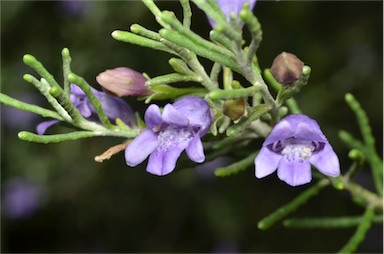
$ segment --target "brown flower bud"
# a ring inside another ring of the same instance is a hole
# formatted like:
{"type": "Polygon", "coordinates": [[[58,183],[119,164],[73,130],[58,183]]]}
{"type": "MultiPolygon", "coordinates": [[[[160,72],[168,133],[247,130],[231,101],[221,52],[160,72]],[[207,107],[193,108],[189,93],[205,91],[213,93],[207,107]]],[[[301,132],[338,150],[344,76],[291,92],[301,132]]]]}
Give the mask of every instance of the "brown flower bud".
{"type": "Polygon", "coordinates": [[[229,117],[230,117],[231,120],[235,121],[237,120],[244,115],[245,109],[245,102],[243,98],[239,98],[241,99],[227,100],[225,101],[223,105],[223,113],[229,117]]]}
{"type": "Polygon", "coordinates": [[[96,78],[97,82],[105,89],[110,92],[120,97],[125,96],[129,96],[148,95],[154,93],[144,84],[147,80],[142,74],[129,68],[123,67],[118,67],[118,68],[107,70],[99,74],[96,78]]]}
{"type": "Polygon", "coordinates": [[[284,84],[288,84],[292,83],[296,81],[300,78],[304,64],[298,57],[293,54],[285,52],[283,52],[277,56],[274,60],[272,65],[270,69],[270,71],[273,76],[279,83],[284,84]]]}

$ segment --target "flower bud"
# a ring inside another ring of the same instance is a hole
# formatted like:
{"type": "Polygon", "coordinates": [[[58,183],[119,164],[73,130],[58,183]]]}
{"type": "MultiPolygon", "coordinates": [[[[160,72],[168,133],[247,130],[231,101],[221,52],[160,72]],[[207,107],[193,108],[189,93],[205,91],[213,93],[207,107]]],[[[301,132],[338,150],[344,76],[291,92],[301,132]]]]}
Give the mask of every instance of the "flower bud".
{"type": "Polygon", "coordinates": [[[273,76],[279,83],[284,84],[290,84],[296,81],[300,78],[304,64],[298,57],[293,54],[285,52],[283,52],[277,56],[274,60],[272,65],[270,69],[270,71],[273,76]]]}
{"type": "Polygon", "coordinates": [[[133,70],[129,68],[123,67],[118,67],[118,68],[107,70],[99,74],[96,78],[97,82],[105,89],[110,92],[120,97],[125,96],[129,96],[148,95],[153,92],[144,84],[147,80],[142,74],[133,70]]]}
{"type": "Polygon", "coordinates": [[[243,98],[239,98],[241,99],[227,100],[225,101],[223,107],[223,113],[229,117],[230,117],[231,120],[235,121],[242,117],[244,115],[245,109],[245,103],[243,98]]]}

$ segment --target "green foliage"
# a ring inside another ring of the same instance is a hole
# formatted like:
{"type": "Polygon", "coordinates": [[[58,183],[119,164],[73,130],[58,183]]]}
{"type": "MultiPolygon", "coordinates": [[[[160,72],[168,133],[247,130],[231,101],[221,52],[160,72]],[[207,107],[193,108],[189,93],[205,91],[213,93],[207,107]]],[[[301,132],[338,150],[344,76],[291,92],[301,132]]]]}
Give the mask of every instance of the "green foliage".
{"type": "MultiPolygon", "coordinates": [[[[249,4],[245,4],[239,14],[239,20],[234,17],[228,22],[215,0],[192,0],[194,4],[216,22],[217,26],[209,32],[209,37],[192,31],[192,9],[189,0],[180,0],[183,18],[179,20],[174,12],[160,9],[153,0],[142,1],[153,14],[160,27],[157,31],[148,29],[138,24],[130,25],[130,31],[114,30],[111,35],[116,40],[160,51],[171,55],[168,62],[174,72],[159,75],[149,78],[146,84],[154,93],[150,95],[137,98],[147,103],[166,100],[174,100],[182,96],[191,95],[202,97],[209,103],[215,120],[209,131],[214,136],[206,139],[205,145],[208,151],[207,158],[211,159],[226,155],[236,158],[241,158],[228,166],[215,168],[215,176],[225,177],[240,173],[251,168],[259,149],[251,143],[265,139],[274,125],[284,116],[289,113],[295,114],[307,111],[306,105],[299,107],[301,99],[298,95],[309,82],[309,77],[315,74],[309,66],[304,66],[300,78],[288,88],[276,81],[268,68],[261,73],[258,50],[263,49],[261,45],[263,34],[259,20],[249,8],[249,4]],[[244,99],[244,114],[234,121],[224,113],[224,105],[227,100],[244,99]],[[242,21],[250,34],[243,34],[242,21]]],[[[351,149],[349,153],[350,166],[341,177],[327,178],[321,175],[318,181],[304,190],[289,202],[257,222],[259,229],[266,230],[293,213],[319,194],[326,186],[331,186],[337,191],[344,191],[350,194],[354,203],[365,208],[363,216],[355,216],[307,218],[292,218],[282,221],[287,228],[316,229],[320,228],[337,229],[357,226],[356,231],[339,253],[348,253],[355,252],[364,239],[373,222],[382,224],[382,214],[383,164],[376,147],[376,141],[366,113],[360,104],[352,94],[348,93],[345,97],[345,101],[355,114],[362,136],[362,141],[343,129],[339,133],[340,139],[351,149]],[[354,177],[364,170],[365,162],[369,164],[375,187],[374,192],[355,182],[354,177]]],[[[72,60],[68,47],[61,50],[63,82],[58,82],[42,63],[29,53],[23,56],[23,63],[35,70],[40,79],[26,73],[23,78],[37,89],[53,108],[49,109],[19,100],[0,92],[0,103],[21,110],[27,111],[44,117],[56,119],[74,128],[71,132],[49,135],[38,135],[28,131],[20,131],[17,136],[24,141],[47,144],[93,137],[116,137],[122,139],[134,139],[145,126],[140,114],[136,112],[139,128],[131,129],[118,119],[112,124],[103,110],[100,101],[93,95],[90,84],[81,76],[72,71],[72,60]],[[78,85],[84,92],[96,110],[101,124],[86,120],[70,100],[70,83],[78,85]]],[[[319,102],[319,98],[310,98],[319,102]]],[[[262,209],[263,214],[269,212],[262,209]]],[[[314,63],[313,68],[317,70],[314,63]]]]}

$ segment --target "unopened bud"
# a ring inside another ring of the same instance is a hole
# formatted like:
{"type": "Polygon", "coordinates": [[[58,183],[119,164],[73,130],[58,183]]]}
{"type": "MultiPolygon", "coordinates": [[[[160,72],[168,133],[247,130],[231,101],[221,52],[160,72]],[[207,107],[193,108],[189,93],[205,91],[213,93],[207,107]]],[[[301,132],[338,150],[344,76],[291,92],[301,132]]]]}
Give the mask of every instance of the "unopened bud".
{"type": "Polygon", "coordinates": [[[270,71],[275,79],[280,83],[283,84],[290,84],[298,80],[301,76],[302,70],[304,66],[304,64],[298,57],[293,54],[285,52],[283,52],[277,56],[274,60],[272,65],[270,69],[270,71]]]}
{"type": "Polygon", "coordinates": [[[142,74],[133,70],[129,68],[123,67],[118,67],[118,68],[107,70],[99,74],[96,78],[97,82],[106,90],[120,97],[125,96],[131,96],[148,95],[154,93],[144,84],[147,80],[142,74]]]}
{"type": "Polygon", "coordinates": [[[239,98],[241,99],[227,100],[225,101],[223,107],[223,113],[228,116],[231,120],[235,121],[242,117],[244,115],[245,109],[245,103],[243,98],[239,98]]]}

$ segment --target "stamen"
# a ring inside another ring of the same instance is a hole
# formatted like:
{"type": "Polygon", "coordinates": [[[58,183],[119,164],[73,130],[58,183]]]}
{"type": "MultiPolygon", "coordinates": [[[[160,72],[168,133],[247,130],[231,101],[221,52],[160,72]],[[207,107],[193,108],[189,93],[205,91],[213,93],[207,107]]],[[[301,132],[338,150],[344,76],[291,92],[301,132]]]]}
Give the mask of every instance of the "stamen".
{"type": "Polygon", "coordinates": [[[308,160],[312,155],[313,150],[314,152],[315,146],[306,144],[290,144],[285,147],[281,152],[288,161],[297,161],[301,163],[305,160],[308,160]]]}
{"type": "Polygon", "coordinates": [[[159,132],[158,140],[160,144],[159,145],[159,149],[164,150],[177,146],[183,143],[188,142],[192,139],[195,133],[194,133],[192,129],[172,126],[167,126],[165,129],[159,132]]]}

